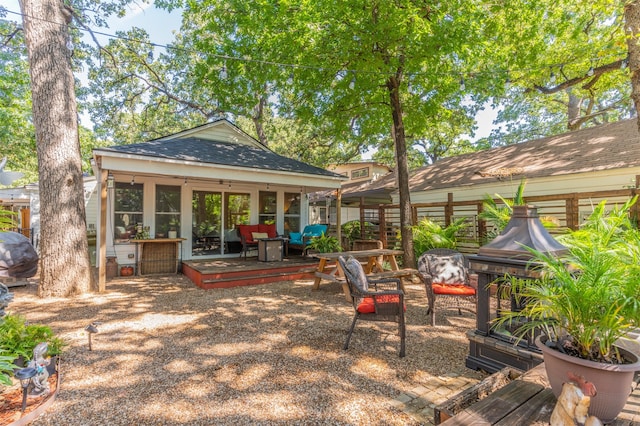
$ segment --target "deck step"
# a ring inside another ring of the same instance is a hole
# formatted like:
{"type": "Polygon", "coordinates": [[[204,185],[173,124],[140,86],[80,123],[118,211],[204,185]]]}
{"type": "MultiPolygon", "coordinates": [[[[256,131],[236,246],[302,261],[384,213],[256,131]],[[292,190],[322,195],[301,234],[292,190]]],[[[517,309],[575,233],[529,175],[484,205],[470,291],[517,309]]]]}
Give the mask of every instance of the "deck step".
{"type": "Polygon", "coordinates": [[[308,272],[296,271],[286,271],[288,272],[265,273],[257,275],[255,274],[246,274],[242,276],[236,275],[232,277],[222,278],[215,278],[203,279],[202,284],[198,286],[205,289],[220,288],[229,288],[238,286],[242,286],[264,284],[281,281],[298,280],[298,279],[313,278],[312,274],[308,272]]]}

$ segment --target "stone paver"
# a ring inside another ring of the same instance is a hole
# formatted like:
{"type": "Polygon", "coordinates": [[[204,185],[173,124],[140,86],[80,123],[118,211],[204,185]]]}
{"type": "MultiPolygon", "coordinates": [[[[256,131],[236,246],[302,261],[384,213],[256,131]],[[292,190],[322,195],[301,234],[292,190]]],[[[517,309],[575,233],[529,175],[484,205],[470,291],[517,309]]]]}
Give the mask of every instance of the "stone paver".
{"type": "Polygon", "coordinates": [[[479,382],[478,380],[456,375],[447,375],[447,376],[435,378],[429,382],[418,386],[407,392],[400,395],[390,403],[393,407],[409,415],[425,426],[429,426],[434,425],[434,408],[438,405],[452,397],[467,388],[479,382]]]}

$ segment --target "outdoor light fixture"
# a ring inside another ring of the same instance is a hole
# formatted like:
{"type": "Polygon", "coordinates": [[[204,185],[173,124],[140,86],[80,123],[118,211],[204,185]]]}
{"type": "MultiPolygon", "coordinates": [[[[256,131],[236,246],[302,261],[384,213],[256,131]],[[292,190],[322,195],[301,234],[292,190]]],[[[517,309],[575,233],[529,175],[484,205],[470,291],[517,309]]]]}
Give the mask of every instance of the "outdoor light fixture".
{"type": "Polygon", "coordinates": [[[89,351],[92,351],[92,334],[98,333],[97,322],[92,322],[92,323],[88,325],[85,329],[85,330],[88,334],[88,339],[89,351]]]}
{"type": "Polygon", "coordinates": [[[187,186],[187,182],[188,184],[187,179],[185,176],[184,181],[184,186],[187,186]]]}
{"type": "Polygon", "coordinates": [[[133,185],[135,184],[135,175],[133,175],[130,184],[133,185]]]}
{"type": "Polygon", "coordinates": [[[32,378],[37,374],[37,370],[32,367],[25,367],[15,372],[14,377],[20,380],[21,385],[23,393],[22,404],[22,412],[24,412],[26,408],[27,394],[27,388],[28,388],[32,378]]]}
{"type": "Polygon", "coordinates": [[[107,188],[112,189],[114,188],[115,184],[115,179],[113,175],[109,171],[107,178],[107,188]]]}

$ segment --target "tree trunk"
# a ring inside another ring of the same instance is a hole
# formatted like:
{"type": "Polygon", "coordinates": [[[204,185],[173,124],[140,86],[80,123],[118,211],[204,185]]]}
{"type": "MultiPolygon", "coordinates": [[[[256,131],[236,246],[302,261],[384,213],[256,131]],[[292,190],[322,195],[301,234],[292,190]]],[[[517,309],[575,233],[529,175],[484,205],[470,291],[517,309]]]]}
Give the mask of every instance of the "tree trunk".
{"type": "MultiPolygon", "coordinates": [[[[640,32],[640,2],[635,0],[626,4],[624,8],[625,28],[628,53],[630,78],[632,87],[631,96],[634,102],[637,114],[640,118],[640,46],[638,42],[638,35],[640,32]]],[[[638,120],[638,127],[640,131],[640,120],[638,120]]]]}
{"type": "Polygon", "coordinates": [[[35,126],[39,175],[40,219],[40,278],[39,293],[41,297],[65,296],[87,292],[94,284],[86,234],[86,223],[77,112],[70,52],[67,46],[70,15],[61,0],[22,0],[23,25],[30,66],[34,126],[35,126]]]}
{"type": "Polygon", "coordinates": [[[399,92],[400,78],[399,73],[394,76],[389,78],[387,82],[387,86],[389,93],[393,122],[393,126],[392,130],[395,148],[397,180],[399,192],[400,214],[402,245],[404,253],[404,262],[403,266],[409,268],[416,268],[416,262],[413,248],[412,227],[413,223],[412,218],[412,207],[410,197],[408,163],[405,134],[402,113],[402,107],[399,92]]]}

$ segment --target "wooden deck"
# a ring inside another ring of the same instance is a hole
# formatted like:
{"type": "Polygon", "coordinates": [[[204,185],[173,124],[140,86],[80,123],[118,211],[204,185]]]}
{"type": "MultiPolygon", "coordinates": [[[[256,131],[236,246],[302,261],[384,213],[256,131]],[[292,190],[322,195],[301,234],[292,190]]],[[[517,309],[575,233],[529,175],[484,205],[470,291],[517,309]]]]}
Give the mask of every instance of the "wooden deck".
{"type": "Polygon", "coordinates": [[[258,261],[255,256],[247,259],[239,258],[229,258],[210,260],[191,260],[182,262],[182,273],[198,286],[205,289],[220,288],[226,288],[238,286],[265,284],[273,282],[302,279],[313,279],[318,260],[293,255],[280,261],[266,262],[258,261]]]}

